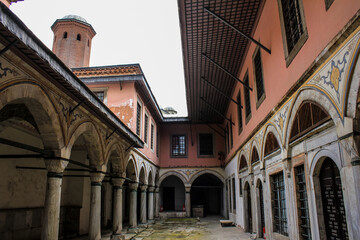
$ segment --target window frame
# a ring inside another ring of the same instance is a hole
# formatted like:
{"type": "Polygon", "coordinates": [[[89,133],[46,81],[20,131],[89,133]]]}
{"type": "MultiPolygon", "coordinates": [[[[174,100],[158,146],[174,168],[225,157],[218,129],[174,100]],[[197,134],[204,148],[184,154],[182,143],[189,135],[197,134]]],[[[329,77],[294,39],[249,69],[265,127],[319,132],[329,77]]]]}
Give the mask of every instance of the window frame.
{"type": "Polygon", "coordinates": [[[300,37],[298,41],[290,52],[289,52],[288,48],[286,32],[284,18],[283,13],[283,9],[282,5],[281,0],[278,0],[278,4],[280,20],[281,29],[283,44],[284,53],[285,55],[286,67],[288,67],[291,63],[302,47],[305,43],[308,38],[308,33],[305,18],[303,5],[302,0],[296,0],[294,1],[298,1],[302,27],[304,32],[300,37]]]}
{"type": "MultiPolygon", "coordinates": [[[[96,96],[96,92],[104,92],[104,100],[102,101],[106,106],[107,104],[107,97],[108,87],[104,87],[100,88],[90,88],[90,89],[96,96]]],[[[100,98],[99,100],[101,101],[100,98]]]]}
{"type": "Polygon", "coordinates": [[[187,158],[188,151],[187,148],[188,147],[187,134],[172,134],[170,140],[170,157],[173,158],[187,158]],[[177,137],[184,136],[185,138],[185,154],[183,155],[173,155],[173,137],[176,137],[174,136],[179,136],[177,137]]]}
{"type": "Polygon", "coordinates": [[[243,129],[242,115],[241,98],[241,93],[240,88],[237,96],[237,103],[238,101],[237,109],[238,125],[238,134],[239,136],[243,129]]]}
{"type": "MultiPolygon", "coordinates": [[[[250,120],[252,116],[251,105],[251,101],[250,90],[244,86],[243,87],[244,95],[244,99],[245,117],[245,124],[247,124],[250,120]],[[248,104],[249,106],[249,113],[247,116],[247,112],[246,109],[248,104]],[[248,103],[247,100],[246,96],[247,94],[245,93],[248,93],[248,103]]],[[[246,85],[246,81],[248,81],[248,87],[250,87],[250,81],[248,71],[246,71],[246,72],[243,79],[244,81],[244,85],[246,85]]]]}
{"type": "Polygon", "coordinates": [[[149,144],[149,136],[148,131],[149,133],[149,128],[148,128],[150,121],[149,114],[145,109],[144,120],[144,143],[147,147],[149,144]]]}
{"type": "Polygon", "coordinates": [[[137,136],[139,136],[140,139],[142,136],[141,125],[142,127],[143,116],[142,111],[143,113],[143,105],[140,99],[138,97],[137,101],[136,112],[136,130],[135,132],[137,136]],[[139,111],[138,107],[140,104],[140,112],[137,111],[139,111]],[[138,120],[138,116],[140,116],[139,122],[138,120]]]}
{"type": "Polygon", "coordinates": [[[213,157],[211,158],[215,157],[215,138],[213,133],[203,132],[201,132],[197,134],[197,154],[199,158],[206,158],[213,157]],[[206,135],[204,134],[209,135],[211,135],[212,141],[212,153],[213,154],[209,155],[200,154],[200,136],[201,134],[206,135]]]}
{"type": "Polygon", "coordinates": [[[256,104],[256,109],[260,108],[259,107],[265,99],[266,98],[265,89],[265,85],[263,69],[262,53],[261,52],[260,47],[256,47],[256,48],[252,57],[253,68],[253,72],[254,80],[253,78],[254,84],[254,88],[256,104]],[[261,96],[259,98],[258,94],[257,77],[258,77],[256,74],[256,68],[255,59],[257,54],[261,55],[260,56],[261,79],[262,79],[263,92],[261,96]]]}
{"type": "Polygon", "coordinates": [[[154,136],[155,132],[155,124],[151,119],[150,124],[150,148],[152,152],[154,152],[154,148],[155,144],[154,145],[155,140],[154,136]]]}
{"type": "Polygon", "coordinates": [[[273,232],[285,236],[289,236],[288,219],[286,205],[286,183],[285,178],[284,171],[280,171],[275,173],[270,176],[271,182],[271,205],[273,225],[273,232]],[[279,198],[281,194],[281,190],[279,186],[280,190],[276,190],[279,188],[275,188],[275,181],[274,179],[279,177],[280,175],[282,176],[282,180],[283,186],[282,185],[284,196],[284,207],[282,207],[281,199],[276,199],[276,195],[279,198]],[[280,224],[284,221],[280,220],[285,218],[286,220],[286,226],[281,227],[281,229],[277,229],[277,225],[282,225],[280,224]],[[280,209],[280,211],[275,211],[275,207],[280,209]],[[278,221],[276,217],[278,213],[280,221],[279,219],[278,221]],[[284,216],[283,214],[284,211],[284,216]],[[280,223],[277,222],[279,221],[280,223]]]}

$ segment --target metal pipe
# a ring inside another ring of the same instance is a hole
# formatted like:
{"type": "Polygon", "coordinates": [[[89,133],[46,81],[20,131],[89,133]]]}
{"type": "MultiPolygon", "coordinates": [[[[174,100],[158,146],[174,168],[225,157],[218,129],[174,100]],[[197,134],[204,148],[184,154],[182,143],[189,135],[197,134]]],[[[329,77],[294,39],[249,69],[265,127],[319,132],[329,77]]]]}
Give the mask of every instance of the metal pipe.
{"type": "Polygon", "coordinates": [[[16,154],[12,154],[10,155],[0,155],[0,160],[1,158],[6,159],[12,159],[27,158],[41,158],[44,156],[41,154],[23,154],[25,155],[18,154],[14,155],[16,154]]]}
{"type": "Polygon", "coordinates": [[[202,53],[203,56],[219,68],[225,72],[234,79],[238,81],[239,82],[245,86],[243,87],[245,87],[252,91],[252,88],[251,88],[241,80],[237,77],[231,73],[223,67],[217,63],[209,57],[204,53],[202,53]]]}
{"type": "Polygon", "coordinates": [[[217,110],[210,104],[207,102],[206,101],[203,97],[200,97],[201,101],[202,100],[211,108],[217,113],[221,116],[227,120],[233,125],[235,125],[232,121],[217,110]]]}
{"type": "Polygon", "coordinates": [[[205,10],[210,14],[221,21],[228,26],[237,32],[244,37],[248,39],[264,50],[270,54],[271,54],[271,50],[270,50],[259,42],[254,39],[246,34],[244,33],[233,25],[227,21],[223,18],[218,15],[210,10],[208,7],[204,7],[205,10]]]}

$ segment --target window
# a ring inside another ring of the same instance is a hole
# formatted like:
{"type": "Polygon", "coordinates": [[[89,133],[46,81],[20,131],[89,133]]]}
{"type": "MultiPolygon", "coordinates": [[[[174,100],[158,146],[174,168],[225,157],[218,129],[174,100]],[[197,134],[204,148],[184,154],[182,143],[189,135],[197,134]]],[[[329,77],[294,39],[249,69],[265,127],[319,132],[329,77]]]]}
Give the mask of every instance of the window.
{"type": "Polygon", "coordinates": [[[230,147],[232,150],[233,146],[233,134],[232,127],[233,121],[232,120],[232,116],[230,116],[230,130],[228,131],[230,131],[229,135],[230,139],[230,147]]]}
{"type": "Polygon", "coordinates": [[[242,187],[242,180],[243,179],[239,178],[239,190],[240,198],[243,194],[242,187]]]}
{"type": "Polygon", "coordinates": [[[241,101],[241,95],[240,90],[237,96],[237,100],[238,104],[237,106],[238,120],[238,135],[240,135],[243,126],[242,125],[242,116],[241,101]]]}
{"type": "Polygon", "coordinates": [[[232,190],[233,204],[233,210],[237,209],[236,208],[236,201],[235,186],[235,179],[233,176],[232,181],[232,190]]]}
{"type": "Polygon", "coordinates": [[[304,102],[299,108],[295,116],[293,124],[290,135],[290,141],[292,141],[299,137],[303,136],[305,134],[330,119],[330,116],[318,105],[314,103],[310,102],[304,102]]]}
{"type": "Polygon", "coordinates": [[[274,232],[276,232],[286,236],[288,235],[287,226],[286,206],[284,179],[283,172],[274,175],[272,175],[272,201],[274,232]]]}
{"type": "Polygon", "coordinates": [[[245,158],[244,155],[242,155],[240,161],[239,167],[239,171],[241,171],[243,169],[247,168],[247,163],[245,158]]]}
{"type": "Polygon", "coordinates": [[[77,40],[80,41],[81,41],[81,35],[79,34],[77,34],[77,40]]]}
{"type": "Polygon", "coordinates": [[[277,140],[275,136],[272,132],[269,132],[266,139],[264,152],[264,156],[268,155],[273,152],[274,152],[279,149],[280,149],[280,147],[277,140]]]}
{"type": "MultiPolygon", "coordinates": [[[[250,97],[250,92],[248,88],[247,87],[244,87],[244,91],[245,107],[245,111],[246,123],[250,120],[251,116],[251,112],[250,97]]],[[[244,80],[244,85],[249,87],[249,78],[247,73],[244,80]]]]}
{"type": "Polygon", "coordinates": [[[139,101],[138,103],[137,101],[137,109],[136,124],[136,133],[139,137],[141,133],[141,122],[142,110],[142,106],[139,101]]]}
{"type": "Polygon", "coordinates": [[[265,95],[264,84],[262,67],[261,54],[260,48],[258,47],[253,57],[254,73],[255,86],[256,90],[255,92],[256,96],[256,108],[258,108],[264,100],[265,99],[265,95]]]}
{"type": "Polygon", "coordinates": [[[105,104],[107,104],[107,92],[108,88],[91,88],[92,92],[95,94],[97,98],[105,104]]]}
{"type": "Polygon", "coordinates": [[[198,136],[199,142],[199,146],[198,150],[199,150],[198,154],[201,156],[212,156],[214,155],[213,146],[213,134],[199,134],[198,136]]]}
{"type": "Polygon", "coordinates": [[[258,153],[255,147],[254,146],[252,153],[251,163],[253,164],[259,161],[260,160],[259,157],[258,153]]]}
{"type": "Polygon", "coordinates": [[[286,61],[286,65],[289,66],[289,65],[300,49],[307,39],[308,38],[304,15],[303,11],[302,0],[278,0],[280,18],[282,29],[283,42],[284,46],[286,61]]]}
{"type": "Polygon", "coordinates": [[[328,10],[334,1],[335,0],[325,0],[326,11],[327,10],[328,10]]]}
{"type": "Polygon", "coordinates": [[[144,128],[144,141],[146,145],[148,142],[148,132],[149,118],[147,113],[145,113],[144,124],[145,125],[144,128]]]}
{"type": "Polygon", "coordinates": [[[158,130],[157,129],[156,142],[156,154],[158,158],[159,156],[159,144],[160,134],[158,130]]]}
{"type": "Polygon", "coordinates": [[[151,134],[151,142],[150,147],[153,152],[154,148],[154,125],[155,124],[151,123],[151,130],[150,128],[151,134]]]}
{"type": "Polygon", "coordinates": [[[229,145],[228,138],[229,130],[229,126],[230,125],[226,124],[225,137],[225,145],[227,155],[229,152],[229,145]]]}
{"type": "Polygon", "coordinates": [[[104,95],[105,97],[104,91],[94,91],[94,93],[98,98],[100,100],[103,102],[104,102],[104,95]]]}
{"type": "Polygon", "coordinates": [[[64,32],[63,34],[63,38],[66,39],[68,34],[66,33],[68,32],[64,32]]]}
{"type": "Polygon", "coordinates": [[[304,165],[302,165],[295,168],[296,189],[297,201],[298,214],[299,222],[299,231],[300,239],[305,240],[311,240],[311,232],[309,215],[308,204],[305,176],[304,169],[304,165]]]}
{"type": "Polygon", "coordinates": [[[187,153],[186,152],[186,135],[172,135],[171,140],[171,156],[174,157],[185,157],[187,153]]]}

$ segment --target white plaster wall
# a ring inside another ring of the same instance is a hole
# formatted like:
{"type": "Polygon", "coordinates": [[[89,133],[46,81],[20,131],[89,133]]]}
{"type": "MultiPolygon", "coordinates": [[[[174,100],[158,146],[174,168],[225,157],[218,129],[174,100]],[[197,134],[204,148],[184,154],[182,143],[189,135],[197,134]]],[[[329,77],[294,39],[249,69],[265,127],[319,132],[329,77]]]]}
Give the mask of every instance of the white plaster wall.
{"type": "MultiPolygon", "coordinates": [[[[240,222],[240,217],[239,219],[240,214],[238,213],[240,205],[240,202],[238,201],[239,197],[239,188],[238,177],[237,168],[238,170],[237,161],[237,155],[236,155],[225,168],[225,178],[227,179],[233,175],[234,175],[235,179],[235,190],[236,210],[234,214],[233,212],[232,214],[231,205],[230,203],[229,209],[230,210],[229,215],[229,219],[233,221],[238,225],[240,222]]],[[[232,191],[231,187],[231,183],[228,190],[228,191],[232,191]]],[[[232,201],[232,196],[230,196],[230,202],[232,201]]],[[[228,200],[225,202],[229,202],[228,200]]]]}

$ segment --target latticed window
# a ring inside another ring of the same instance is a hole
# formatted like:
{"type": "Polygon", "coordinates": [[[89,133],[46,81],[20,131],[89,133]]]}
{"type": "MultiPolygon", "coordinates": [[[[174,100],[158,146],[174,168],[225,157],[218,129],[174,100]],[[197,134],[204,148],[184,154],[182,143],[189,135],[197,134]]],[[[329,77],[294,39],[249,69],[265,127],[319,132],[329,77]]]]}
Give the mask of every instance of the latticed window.
{"type": "Polygon", "coordinates": [[[283,172],[271,176],[273,177],[272,178],[272,200],[273,217],[274,231],[286,236],[288,235],[287,224],[286,203],[285,192],[284,179],[283,172]]]}
{"type": "Polygon", "coordinates": [[[213,134],[199,134],[199,155],[213,155],[213,134]]]}
{"type": "Polygon", "coordinates": [[[275,136],[272,132],[269,132],[266,139],[264,153],[265,156],[271,153],[276,151],[276,150],[280,149],[280,147],[277,140],[275,136]]]}
{"type": "MultiPolygon", "coordinates": [[[[250,117],[251,113],[250,97],[250,93],[248,88],[246,87],[244,87],[244,91],[245,105],[245,116],[248,122],[248,118],[250,117]]],[[[247,86],[249,86],[249,78],[247,74],[244,80],[244,84],[247,86]]]]}
{"type": "Polygon", "coordinates": [[[299,225],[300,239],[307,240],[311,240],[311,233],[310,222],[308,206],[308,201],[306,187],[305,174],[304,169],[304,165],[300,165],[302,166],[295,167],[296,183],[297,204],[298,210],[299,225]]]}
{"type": "Polygon", "coordinates": [[[94,93],[98,98],[100,101],[104,102],[104,98],[105,94],[104,91],[94,91],[94,93]]]}
{"type": "Polygon", "coordinates": [[[149,118],[147,114],[145,114],[144,123],[145,127],[144,125],[144,141],[147,145],[148,141],[148,132],[149,118]]]}
{"type": "Polygon", "coordinates": [[[230,130],[229,134],[230,140],[230,147],[232,150],[233,146],[233,138],[232,123],[233,123],[232,120],[232,116],[230,116],[230,127],[229,132],[230,130]]]}
{"type": "Polygon", "coordinates": [[[243,125],[242,124],[242,114],[241,103],[241,99],[240,90],[237,96],[237,100],[238,104],[237,106],[238,120],[238,134],[240,134],[242,130],[243,125]]]}
{"type": "Polygon", "coordinates": [[[138,101],[137,104],[137,111],[136,126],[136,133],[139,137],[140,136],[141,130],[141,121],[142,107],[140,103],[138,101]]]}
{"type": "Polygon", "coordinates": [[[318,105],[312,102],[304,102],[300,107],[298,111],[295,116],[293,124],[290,135],[290,141],[292,141],[301,136],[305,134],[330,119],[330,116],[318,105]]]}
{"type": "Polygon", "coordinates": [[[159,143],[160,139],[159,141],[160,137],[160,134],[158,130],[157,129],[156,142],[156,154],[158,158],[159,156],[159,143]]]}
{"type": "Polygon", "coordinates": [[[182,157],[186,156],[186,136],[184,135],[172,135],[171,142],[171,156],[174,157],[182,157]]]}
{"type": "Polygon", "coordinates": [[[228,138],[229,134],[228,136],[229,132],[229,126],[230,125],[226,124],[225,135],[225,145],[227,155],[229,152],[229,143],[228,138]]]}
{"type": "Polygon", "coordinates": [[[254,56],[254,61],[253,59],[255,77],[257,104],[257,108],[258,106],[264,98],[265,96],[264,86],[263,75],[262,67],[261,56],[259,48],[258,48],[254,56]]]}
{"type": "Polygon", "coordinates": [[[153,151],[154,147],[154,126],[155,125],[151,124],[151,130],[150,128],[151,134],[151,142],[150,146],[153,151]]]}
{"type": "Polygon", "coordinates": [[[304,28],[302,25],[301,13],[300,11],[299,0],[281,0],[283,13],[284,22],[286,37],[287,42],[288,52],[291,52],[299,40],[301,36],[304,32],[304,28]]]}
{"type": "Polygon", "coordinates": [[[252,156],[251,161],[252,164],[258,162],[260,160],[259,157],[258,153],[255,147],[254,147],[252,152],[252,156]]]}
{"type": "Polygon", "coordinates": [[[247,168],[247,164],[246,160],[244,156],[242,156],[240,160],[239,169],[239,171],[245,168],[247,168]]]}

